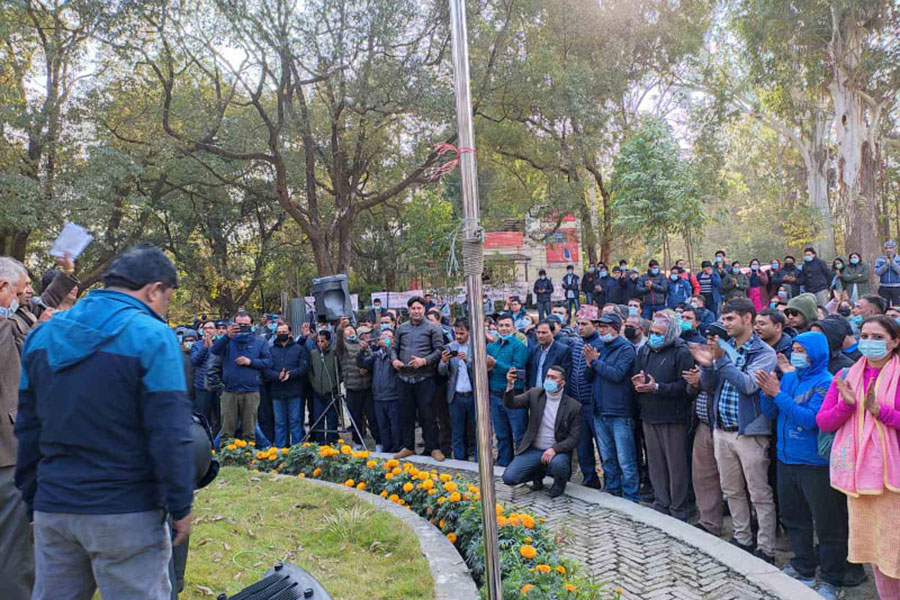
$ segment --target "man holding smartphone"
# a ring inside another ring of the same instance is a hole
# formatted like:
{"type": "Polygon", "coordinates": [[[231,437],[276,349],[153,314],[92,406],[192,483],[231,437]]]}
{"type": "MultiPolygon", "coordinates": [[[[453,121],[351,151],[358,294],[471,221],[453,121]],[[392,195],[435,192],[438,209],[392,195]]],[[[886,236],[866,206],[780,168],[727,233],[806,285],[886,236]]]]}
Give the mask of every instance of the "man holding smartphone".
{"type": "Polygon", "coordinates": [[[503,400],[507,385],[507,374],[510,369],[516,369],[515,391],[520,392],[525,388],[525,369],[528,359],[528,348],[515,335],[516,330],[512,315],[505,313],[498,318],[497,325],[498,336],[487,347],[487,365],[489,372],[489,385],[491,400],[491,417],[498,448],[497,465],[506,467],[513,459],[514,450],[520,443],[525,434],[528,420],[527,410],[523,408],[505,408],[503,400]]]}
{"type": "Polygon", "coordinates": [[[261,371],[272,367],[272,360],[268,345],[264,340],[252,334],[252,318],[247,312],[239,312],[228,329],[226,335],[215,342],[211,351],[214,355],[222,357],[222,379],[224,383],[224,391],[221,398],[222,426],[222,439],[234,437],[238,416],[241,420],[242,436],[247,441],[255,441],[255,434],[260,396],[259,390],[261,371]]]}

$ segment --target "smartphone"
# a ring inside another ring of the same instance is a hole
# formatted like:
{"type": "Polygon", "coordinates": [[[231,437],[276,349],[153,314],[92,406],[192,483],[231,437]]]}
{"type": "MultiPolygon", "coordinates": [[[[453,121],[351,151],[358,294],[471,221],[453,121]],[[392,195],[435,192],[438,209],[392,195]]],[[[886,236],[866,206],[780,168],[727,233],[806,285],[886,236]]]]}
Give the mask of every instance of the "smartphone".
{"type": "Polygon", "coordinates": [[[518,369],[517,367],[516,372],[516,378],[519,380],[524,381],[526,378],[526,370],[524,369],[518,369]]]}
{"type": "Polygon", "coordinates": [[[248,324],[241,324],[239,330],[242,334],[251,332],[252,326],[248,324]]]}
{"type": "Polygon", "coordinates": [[[457,350],[451,350],[453,351],[449,351],[448,353],[451,358],[453,357],[457,357],[459,353],[459,351],[457,350]]]}

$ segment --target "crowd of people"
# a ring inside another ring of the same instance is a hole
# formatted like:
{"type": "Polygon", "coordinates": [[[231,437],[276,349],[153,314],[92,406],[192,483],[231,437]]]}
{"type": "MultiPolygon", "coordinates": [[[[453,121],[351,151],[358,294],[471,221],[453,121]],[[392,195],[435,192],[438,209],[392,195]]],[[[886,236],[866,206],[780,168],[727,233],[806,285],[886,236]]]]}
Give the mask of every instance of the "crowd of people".
{"type": "MultiPolygon", "coordinates": [[[[176,281],[159,252],[141,248],[119,258],[104,278],[107,287],[77,301],[72,261],[60,260],[60,270],[47,274],[42,296],[34,296],[24,267],[0,257],[0,340],[12,353],[0,375],[2,408],[11,418],[0,421],[0,576],[30,589],[36,555],[39,598],[52,597],[61,579],[60,553],[74,564],[95,542],[86,531],[104,523],[57,516],[169,512],[178,545],[190,529],[189,466],[171,459],[172,448],[186,443],[183,429],[162,426],[192,410],[210,423],[216,444],[238,437],[262,447],[336,441],[343,425],[359,446],[370,441],[399,460],[422,452],[436,460],[477,460],[475,382],[471,327],[484,327],[493,447],[507,485],[527,483],[540,490],[549,475],[551,497],[562,495],[577,463],[581,484],[637,502],[721,536],[727,506],[735,545],[773,564],[778,526],[789,536],[794,554],[783,570],[829,598],[865,579],[864,563],[872,563],[880,598],[900,599],[900,548],[889,531],[900,504],[900,307],[900,261],[890,240],[873,265],[879,284],[872,294],[869,268],[855,252],[826,264],[808,247],[802,257],[743,264],[720,251],[695,274],[680,260],[665,271],[652,259],[643,274],[622,261],[610,269],[598,262],[579,275],[571,265],[561,282],[565,300],[553,303],[554,284],[542,271],[533,287],[537,316],[515,295],[477,324],[427,295],[411,297],[403,312],[374,301],[370,309],[334,320],[309,318],[296,330],[279,315],[267,313],[257,322],[248,310],[221,320],[200,318],[171,332],[162,321],[176,281]],[[109,412],[110,394],[134,399],[115,408],[110,421],[123,427],[93,430],[92,417],[109,412]],[[131,474],[111,483],[97,473],[97,467],[122,467],[126,462],[131,474]],[[36,550],[30,550],[28,520],[33,512],[36,550]],[[115,386],[98,374],[112,368],[115,386]],[[135,435],[147,446],[133,451],[135,435]]],[[[138,520],[128,526],[158,534],[152,525],[138,520]]]]}

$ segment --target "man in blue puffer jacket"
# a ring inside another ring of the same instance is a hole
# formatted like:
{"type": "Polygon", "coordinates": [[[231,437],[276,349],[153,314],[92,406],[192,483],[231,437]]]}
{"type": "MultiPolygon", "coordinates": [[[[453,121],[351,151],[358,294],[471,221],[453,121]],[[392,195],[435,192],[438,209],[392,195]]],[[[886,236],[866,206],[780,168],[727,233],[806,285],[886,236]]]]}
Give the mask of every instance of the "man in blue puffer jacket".
{"type": "Polygon", "coordinates": [[[603,465],[606,489],[610,494],[622,496],[634,502],[640,502],[639,492],[640,480],[635,443],[635,408],[631,382],[631,375],[636,355],[634,347],[628,340],[619,335],[622,324],[621,319],[614,312],[601,315],[596,324],[601,344],[599,350],[592,349],[585,352],[588,363],[587,379],[593,384],[593,417],[595,434],[603,465]]]}
{"type": "Polygon", "coordinates": [[[785,373],[780,383],[774,373],[758,371],[756,376],[761,392],[761,405],[766,418],[777,419],[777,489],[782,522],[791,540],[794,554],[785,572],[810,586],[814,585],[817,567],[821,566],[820,583],[817,590],[825,598],[835,598],[836,587],[844,585],[848,565],[846,561],[848,538],[847,519],[841,508],[844,496],[830,487],[829,460],[819,455],[816,417],[832,380],[828,367],[830,353],[826,336],[819,332],[807,332],[794,338],[791,361],[794,371],[785,373]],[[814,544],[813,524],[819,545],[817,550],[814,544]]]}
{"type": "Polygon", "coordinates": [[[191,430],[191,407],[187,397],[182,358],[175,335],[163,319],[177,283],[176,268],[161,251],[146,244],[129,250],[115,259],[104,276],[106,289],[93,291],[73,307],[34,329],[25,342],[15,434],[19,441],[16,482],[29,509],[33,510],[37,578],[32,598],[91,597],[97,586],[105,598],[168,600],[172,592],[168,568],[173,546],[183,543],[190,531],[195,469],[191,430]],[[176,538],[171,542],[165,513],[173,517],[176,538]]]}
{"type": "Polygon", "coordinates": [[[597,349],[602,345],[593,323],[599,318],[599,312],[596,306],[585,304],[577,311],[576,320],[579,335],[572,338],[570,343],[572,358],[571,376],[566,385],[566,394],[582,403],[581,423],[577,453],[580,470],[582,471],[582,485],[600,490],[601,485],[596,471],[595,452],[595,440],[592,393],[592,380],[588,379],[590,368],[586,360],[585,348],[589,347],[597,349]]]}

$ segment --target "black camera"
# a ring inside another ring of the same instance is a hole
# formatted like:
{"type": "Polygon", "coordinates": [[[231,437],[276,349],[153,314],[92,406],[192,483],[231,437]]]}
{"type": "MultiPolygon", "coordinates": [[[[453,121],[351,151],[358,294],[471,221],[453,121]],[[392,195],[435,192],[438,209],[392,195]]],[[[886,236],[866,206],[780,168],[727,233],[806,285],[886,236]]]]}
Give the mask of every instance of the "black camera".
{"type": "Polygon", "coordinates": [[[717,322],[712,324],[707,327],[706,336],[709,338],[714,336],[718,336],[721,340],[726,341],[730,340],[730,336],[725,329],[721,323],[717,322]]]}

